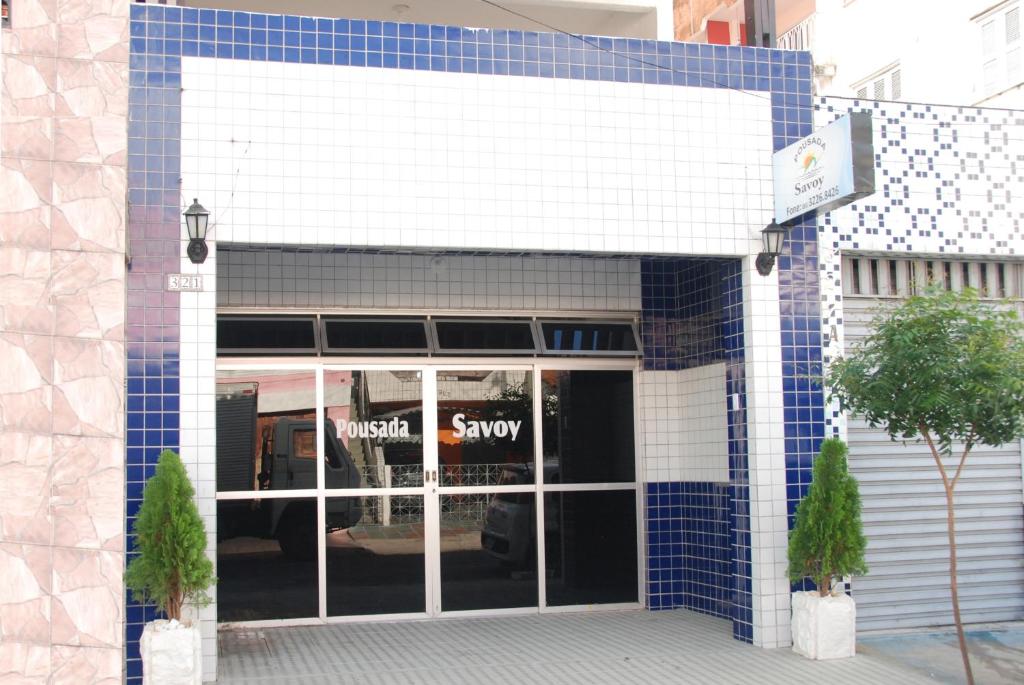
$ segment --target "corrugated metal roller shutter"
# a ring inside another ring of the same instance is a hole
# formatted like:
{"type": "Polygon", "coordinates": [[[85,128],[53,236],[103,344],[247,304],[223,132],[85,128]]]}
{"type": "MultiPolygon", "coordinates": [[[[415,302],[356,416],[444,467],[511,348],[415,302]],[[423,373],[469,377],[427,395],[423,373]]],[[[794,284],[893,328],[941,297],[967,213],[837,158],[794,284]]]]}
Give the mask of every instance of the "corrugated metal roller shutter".
{"type": "MultiPolygon", "coordinates": [[[[854,597],[857,601],[859,631],[950,625],[952,620],[948,579],[948,551],[944,489],[927,445],[893,443],[883,431],[853,417],[848,424],[850,467],[860,484],[865,532],[868,542],[869,575],[853,580],[854,597]]],[[[996,448],[977,447],[972,452],[956,490],[959,592],[963,619],[970,623],[1024,619],[1024,517],[1020,443],[996,448]]],[[[866,334],[880,299],[847,295],[844,299],[844,330],[847,348],[866,334]]]]}

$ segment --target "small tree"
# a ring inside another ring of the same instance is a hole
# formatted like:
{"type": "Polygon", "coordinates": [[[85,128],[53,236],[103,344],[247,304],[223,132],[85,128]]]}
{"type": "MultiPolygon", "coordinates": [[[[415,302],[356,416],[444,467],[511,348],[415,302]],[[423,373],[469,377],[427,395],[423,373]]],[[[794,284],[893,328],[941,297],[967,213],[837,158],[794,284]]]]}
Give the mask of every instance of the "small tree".
{"type": "Polygon", "coordinates": [[[958,602],[954,501],[954,492],[971,449],[978,444],[998,446],[1024,435],[1024,331],[1014,312],[995,308],[980,302],[973,290],[959,293],[931,290],[877,316],[873,324],[874,332],[848,356],[833,365],[827,382],[844,409],[863,416],[873,426],[883,426],[893,440],[923,439],[928,444],[945,490],[950,561],[950,583],[952,606],[967,682],[974,684],[958,602]]]}
{"type": "Polygon", "coordinates": [[[822,442],[820,454],[814,461],[813,478],[808,494],[797,506],[795,522],[788,546],[789,574],[792,582],[798,582],[808,576],[815,582],[820,596],[830,595],[834,579],[849,575],[864,575],[867,571],[864,556],[866,543],[860,519],[861,505],[857,481],[848,473],[846,459],[847,447],[839,438],[831,438],[822,442]]]}
{"type": "Polygon", "coordinates": [[[155,603],[170,619],[180,620],[182,606],[186,600],[201,606],[209,604],[208,587],[215,582],[212,563],[205,555],[207,541],[204,524],[193,501],[194,491],[179,456],[171,450],[164,450],[160,455],[155,474],[148,481],[133,529],[136,539],[135,546],[138,553],[126,569],[125,582],[136,598],[142,601],[155,603]]]}

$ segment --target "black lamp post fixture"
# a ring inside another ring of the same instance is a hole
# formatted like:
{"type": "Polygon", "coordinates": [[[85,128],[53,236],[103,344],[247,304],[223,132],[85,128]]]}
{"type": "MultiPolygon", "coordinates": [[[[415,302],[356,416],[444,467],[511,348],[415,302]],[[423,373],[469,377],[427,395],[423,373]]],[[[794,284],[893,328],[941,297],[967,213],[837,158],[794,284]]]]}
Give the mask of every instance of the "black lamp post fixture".
{"type": "Polygon", "coordinates": [[[769,276],[775,264],[775,260],[781,253],[782,242],[786,232],[784,228],[773,221],[761,231],[763,250],[757,256],[755,263],[759,274],[763,276],[769,276]]]}
{"type": "Polygon", "coordinates": [[[191,262],[195,264],[203,264],[208,254],[208,248],[205,242],[208,225],[209,212],[194,198],[193,204],[184,212],[189,238],[189,242],[186,252],[191,262]]]}

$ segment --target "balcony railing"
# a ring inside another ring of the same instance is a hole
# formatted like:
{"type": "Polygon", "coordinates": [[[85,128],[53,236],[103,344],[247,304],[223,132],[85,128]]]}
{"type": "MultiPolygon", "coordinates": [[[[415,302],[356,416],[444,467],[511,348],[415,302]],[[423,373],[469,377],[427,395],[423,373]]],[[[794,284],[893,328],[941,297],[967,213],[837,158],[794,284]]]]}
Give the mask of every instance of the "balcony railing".
{"type": "Polygon", "coordinates": [[[778,49],[791,50],[810,51],[813,46],[815,15],[813,14],[808,17],[786,32],[780,35],[777,39],[777,45],[778,49]]]}

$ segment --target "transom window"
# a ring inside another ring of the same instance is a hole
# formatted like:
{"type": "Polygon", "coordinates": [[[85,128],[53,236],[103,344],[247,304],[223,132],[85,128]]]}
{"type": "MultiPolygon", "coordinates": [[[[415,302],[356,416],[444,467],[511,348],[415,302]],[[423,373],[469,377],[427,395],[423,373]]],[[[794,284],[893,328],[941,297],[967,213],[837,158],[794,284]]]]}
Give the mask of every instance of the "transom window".
{"type": "Polygon", "coordinates": [[[470,355],[639,357],[641,349],[635,322],[624,320],[501,318],[449,318],[417,317],[395,318],[357,316],[349,317],[324,315],[286,316],[235,315],[223,314],[217,319],[217,349],[221,356],[255,356],[278,354],[330,356],[389,355],[470,355]]]}

